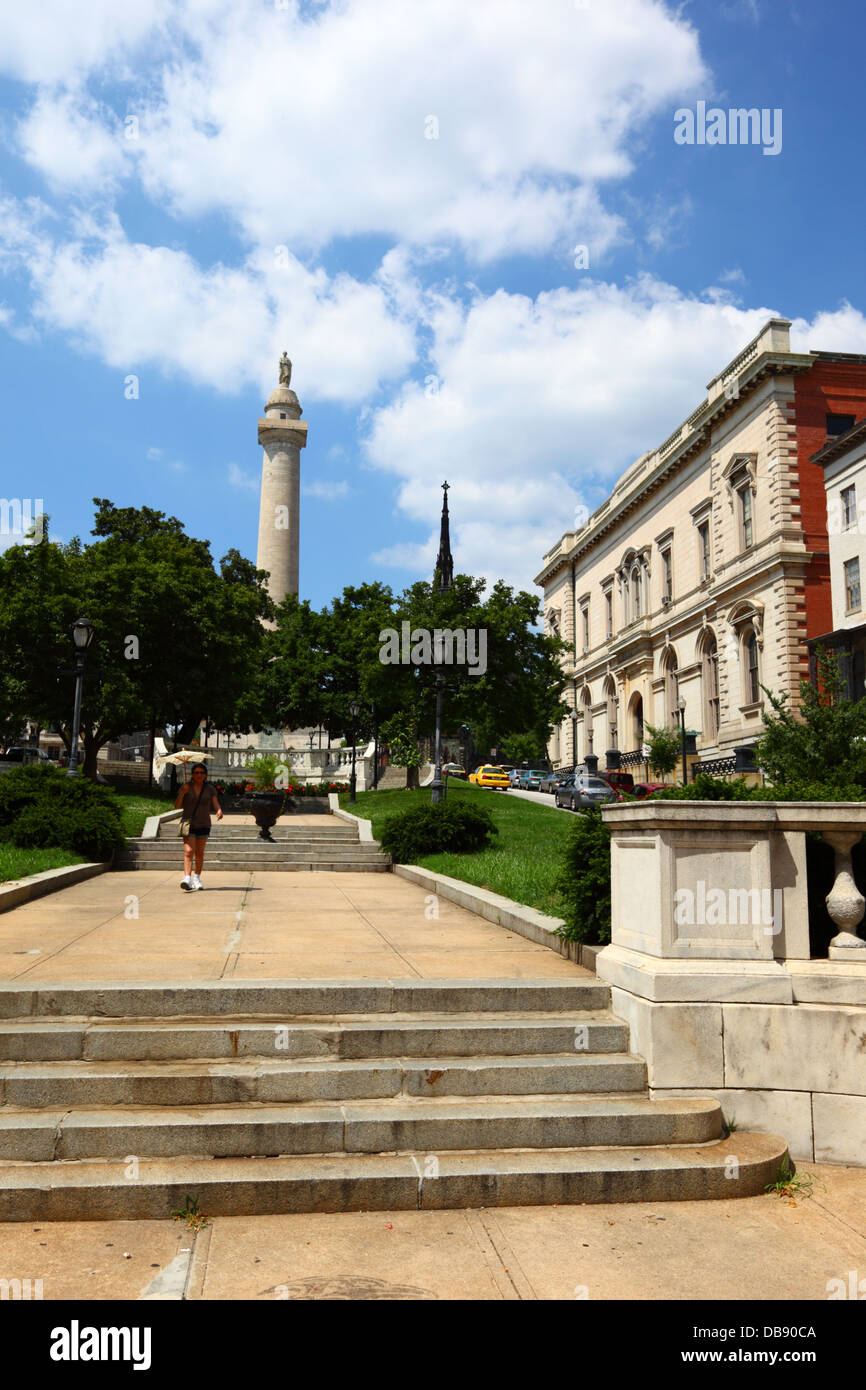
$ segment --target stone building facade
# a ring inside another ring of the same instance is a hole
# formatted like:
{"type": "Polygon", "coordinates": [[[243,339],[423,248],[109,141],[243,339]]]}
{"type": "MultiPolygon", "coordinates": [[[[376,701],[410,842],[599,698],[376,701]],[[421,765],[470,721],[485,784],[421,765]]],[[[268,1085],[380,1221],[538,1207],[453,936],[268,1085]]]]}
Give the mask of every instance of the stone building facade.
{"type": "Polygon", "coordinates": [[[808,639],[832,627],[824,472],[812,456],[838,428],[866,415],[866,357],[824,352],[791,353],[788,320],[774,318],[708,385],[706,398],[662,444],[644,454],[619,480],[610,496],[577,531],[566,532],[546,555],[536,582],[544,588],[545,630],[558,632],[571,647],[564,660],[572,715],[555,731],[549,751],[553,764],[564,767],[595,753],[603,766],[641,766],[646,727],[679,724],[679,700],[701,764],[719,773],[748,763],[748,747],[761,734],[765,687],[797,698],[800,678],[808,675],[808,639]]]}

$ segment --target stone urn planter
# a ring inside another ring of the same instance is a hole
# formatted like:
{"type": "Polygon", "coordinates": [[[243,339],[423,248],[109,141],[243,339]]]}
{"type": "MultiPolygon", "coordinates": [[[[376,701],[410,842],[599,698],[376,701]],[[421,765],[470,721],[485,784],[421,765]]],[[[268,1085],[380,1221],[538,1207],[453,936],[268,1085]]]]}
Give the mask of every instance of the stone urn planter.
{"type": "Polygon", "coordinates": [[[294,807],[294,801],[287,793],[278,791],[253,791],[239,799],[238,806],[252,814],[259,829],[259,838],[273,843],[271,829],[282,813],[294,807]]]}

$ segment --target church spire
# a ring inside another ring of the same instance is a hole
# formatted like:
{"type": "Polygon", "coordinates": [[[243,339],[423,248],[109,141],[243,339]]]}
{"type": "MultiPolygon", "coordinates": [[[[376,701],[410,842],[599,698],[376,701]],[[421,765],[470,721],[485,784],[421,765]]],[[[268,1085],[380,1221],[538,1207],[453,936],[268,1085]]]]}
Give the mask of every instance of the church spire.
{"type": "Polygon", "coordinates": [[[448,505],[447,495],[449,488],[447,481],[442,484],[443,492],[443,504],[440,531],[440,544],[434,577],[434,587],[442,591],[449,589],[453,581],[453,559],[451,554],[448,505]]]}

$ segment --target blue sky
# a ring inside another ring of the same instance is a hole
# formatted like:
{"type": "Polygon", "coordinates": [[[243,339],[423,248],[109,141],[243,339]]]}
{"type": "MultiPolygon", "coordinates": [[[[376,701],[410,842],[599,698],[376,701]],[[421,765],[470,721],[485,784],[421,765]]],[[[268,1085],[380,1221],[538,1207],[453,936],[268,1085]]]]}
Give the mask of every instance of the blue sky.
{"type": "Polygon", "coordinates": [[[0,18],[0,383],[4,420],[0,493],[43,500],[56,536],[88,535],[94,495],[172,512],[221,556],[230,545],[255,558],[260,460],[255,423],[286,347],[310,434],[302,459],[301,594],[319,606],[348,584],[380,577],[400,589],[433,567],[443,478],[449,479],[456,568],[530,588],[544,552],[572,522],[577,505],[596,506],[631,460],[666,437],[701,398],[706,383],[775,312],[793,318],[795,346],[866,352],[859,62],[866,24],[856,0],[833,0],[819,11],[796,0],[740,0],[667,6],[654,0],[545,0],[472,0],[343,0],[339,5],[266,0],[89,0],[86,26],[59,0],[0,18]],[[782,151],[770,156],[754,145],[676,145],[674,112],[697,105],[782,109],[782,151]],[[128,375],[139,378],[138,399],[124,398],[128,375]],[[576,246],[588,247],[589,266],[574,266],[576,246]]]}

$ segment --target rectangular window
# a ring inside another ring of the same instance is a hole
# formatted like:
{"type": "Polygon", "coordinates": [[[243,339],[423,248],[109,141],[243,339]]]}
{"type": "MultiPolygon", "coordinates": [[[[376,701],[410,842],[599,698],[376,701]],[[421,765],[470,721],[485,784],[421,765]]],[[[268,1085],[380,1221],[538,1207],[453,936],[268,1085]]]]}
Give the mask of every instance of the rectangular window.
{"type": "Polygon", "coordinates": [[[672,597],[672,567],[671,550],[667,549],[661,552],[662,568],[662,598],[669,601],[672,597]]]}
{"type": "Polygon", "coordinates": [[[753,541],[752,508],[752,495],[751,486],[747,485],[739,490],[741,514],[741,526],[742,544],[745,549],[751,548],[753,541]]]}
{"type": "Polygon", "coordinates": [[[844,433],[855,424],[856,418],[854,414],[830,413],[826,413],[826,431],[828,436],[835,437],[844,433]]]}
{"type": "Polygon", "coordinates": [[[843,521],[844,529],[849,529],[855,525],[856,521],[856,488],[853,484],[849,486],[841,489],[840,495],[843,513],[843,521]]]}
{"type": "Polygon", "coordinates": [[[698,530],[700,550],[701,580],[709,580],[711,571],[710,538],[709,522],[704,522],[699,525],[698,530]]]}
{"type": "Polygon", "coordinates": [[[605,594],[606,616],[606,634],[608,637],[612,636],[613,630],[613,604],[612,591],[608,590],[605,594]]]}
{"type": "Polygon", "coordinates": [[[589,647],[589,610],[588,606],[584,606],[581,610],[583,638],[583,650],[587,651],[589,647]]]}
{"type": "Polygon", "coordinates": [[[846,608],[849,613],[857,611],[861,608],[860,589],[860,574],[859,557],[847,561],[844,566],[846,601],[846,608]]]}

